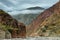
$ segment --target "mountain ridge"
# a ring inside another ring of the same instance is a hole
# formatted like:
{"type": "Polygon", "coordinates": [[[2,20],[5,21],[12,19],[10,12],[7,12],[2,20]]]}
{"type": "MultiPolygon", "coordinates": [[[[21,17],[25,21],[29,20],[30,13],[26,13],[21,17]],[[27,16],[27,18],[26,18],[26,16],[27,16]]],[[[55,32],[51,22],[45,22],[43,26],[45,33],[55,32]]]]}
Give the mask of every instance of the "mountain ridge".
{"type": "MultiPolygon", "coordinates": [[[[27,35],[33,34],[30,36],[32,36],[39,27],[40,26],[41,27],[42,22],[47,18],[51,16],[51,15],[55,13],[59,13],[60,11],[60,7],[59,9],[60,5],[60,1],[51,7],[47,9],[43,12],[34,20],[33,21],[29,26],[27,29],[27,33],[28,31],[27,35]],[[58,10],[58,11],[57,12],[57,10],[58,10]]],[[[35,36],[35,35],[34,34],[34,36],[35,36]]]]}
{"type": "Polygon", "coordinates": [[[26,9],[28,10],[44,10],[44,8],[37,6],[35,7],[30,7],[26,9]]]}
{"type": "Polygon", "coordinates": [[[26,37],[26,28],[24,24],[20,22],[19,22],[15,19],[11,17],[13,16],[11,16],[7,13],[4,11],[0,9],[0,25],[1,23],[0,27],[1,29],[1,25],[2,27],[4,25],[3,29],[4,27],[6,29],[7,27],[7,30],[4,31],[9,31],[11,33],[11,37],[14,38],[16,38],[23,37],[21,38],[26,37]],[[22,30],[22,31],[21,32],[21,30],[22,30]]]}

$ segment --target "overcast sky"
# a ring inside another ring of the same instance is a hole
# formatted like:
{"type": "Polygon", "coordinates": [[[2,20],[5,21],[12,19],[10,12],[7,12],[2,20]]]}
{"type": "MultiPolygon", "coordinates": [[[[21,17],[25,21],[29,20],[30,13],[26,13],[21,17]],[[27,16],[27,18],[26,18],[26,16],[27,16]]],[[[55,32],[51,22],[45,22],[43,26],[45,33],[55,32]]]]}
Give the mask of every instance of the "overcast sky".
{"type": "Polygon", "coordinates": [[[52,5],[59,1],[60,0],[0,0],[0,9],[2,9],[6,11],[14,10],[12,11],[23,9],[30,7],[39,6],[45,8],[51,7],[52,5]]]}

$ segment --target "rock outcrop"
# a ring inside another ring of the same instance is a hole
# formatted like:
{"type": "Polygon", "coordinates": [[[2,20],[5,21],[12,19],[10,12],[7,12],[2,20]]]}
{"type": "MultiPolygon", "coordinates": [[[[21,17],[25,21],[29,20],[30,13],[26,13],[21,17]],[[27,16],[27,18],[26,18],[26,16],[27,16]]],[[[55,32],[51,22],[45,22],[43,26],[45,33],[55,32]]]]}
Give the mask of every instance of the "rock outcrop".
{"type": "Polygon", "coordinates": [[[0,28],[4,30],[5,31],[9,31],[11,33],[11,37],[14,38],[21,38],[19,37],[23,38],[26,37],[26,28],[24,24],[19,22],[15,19],[13,18],[7,13],[0,9],[0,28]]]}
{"type": "MultiPolygon", "coordinates": [[[[27,34],[28,36],[46,36],[47,33],[47,37],[49,33],[48,32],[54,29],[54,26],[51,26],[50,24],[55,25],[57,29],[60,28],[59,26],[57,26],[58,23],[57,22],[59,22],[60,19],[60,1],[51,7],[45,10],[44,12],[41,13],[35,20],[33,20],[33,22],[29,25],[29,27],[27,28],[27,34]],[[48,25],[48,28],[47,29],[49,29],[49,27],[53,27],[52,29],[50,29],[48,32],[46,32],[46,28],[45,27],[47,27],[47,25],[48,25]],[[43,29],[43,33],[42,33],[42,28],[45,28],[43,29]],[[54,22],[57,23],[57,24],[53,24],[54,22]],[[55,21],[55,20],[57,20],[55,21]],[[56,22],[56,21],[58,21],[56,22]],[[49,21],[48,20],[49,20],[49,21]],[[53,21],[54,20],[54,21],[53,21]],[[48,25],[49,24],[49,25],[48,25]],[[49,26],[50,25],[50,26],[49,26]],[[45,34],[44,34],[45,33],[45,34]]],[[[58,35],[56,35],[57,37],[58,35]]],[[[57,33],[54,33],[57,34],[57,33]]],[[[60,36],[60,34],[59,35],[60,36]]],[[[59,30],[60,31],[60,30],[59,30]]],[[[59,33],[59,32],[58,32],[59,33]]],[[[55,36],[55,35],[54,35],[55,36]]]]}

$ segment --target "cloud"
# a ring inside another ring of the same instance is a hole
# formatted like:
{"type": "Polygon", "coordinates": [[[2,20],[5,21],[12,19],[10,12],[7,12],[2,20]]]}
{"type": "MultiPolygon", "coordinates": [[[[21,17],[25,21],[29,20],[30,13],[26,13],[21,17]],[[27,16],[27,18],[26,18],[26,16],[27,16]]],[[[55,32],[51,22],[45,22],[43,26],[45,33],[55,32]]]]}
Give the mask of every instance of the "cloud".
{"type": "MultiPolygon", "coordinates": [[[[52,5],[59,1],[60,0],[0,0],[0,9],[2,9],[6,11],[15,11],[23,9],[30,7],[39,6],[45,8],[51,7],[52,5]]],[[[13,13],[17,13],[18,12],[13,12],[13,13]]],[[[25,12],[26,12],[26,11],[25,10],[25,12]]],[[[11,14],[12,14],[12,13],[11,13],[11,14]]]]}
{"type": "Polygon", "coordinates": [[[10,6],[14,6],[14,4],[7,0],[0,0],[0,2],[10,7],[10,6]]]}
{"type": "Polygon", "coordinates": [[[23,10],[21,11],[17,11],[7,12],[11,15],[21,14],[34,14],[39,13],[45,11],[43,10],[23,10]],[[12,13],[13,14],[11,14],[11,13],[12,13]]]}
{"type": "Polygon", "coordinates": [[[16,10],[22,9],[34,6],[40,6],[46,8],[50,7],[51,6],[57,2],[59,1],[57,0],[51,0],[53,1],[49,0],[44,0],[46,1],[42,0],[8,0],[15,5],[14,8],[16,10]]]}
{"type": "Polygon", "coordinates": [[[16,0],[7,0],[10,1],[12,4],[17,5],[18,3],[18,1],[16,0]]]}
{"type": "Polygon", "coordinates": [[[13,7],[9,7],[3,3],[0,2],[0,9],[2,9],[6,11],[11,10],[13,10],[13,7]]]}
{"type": "Polygon", "coordinates": [[[0,2],[0,9],[8,10],[7,9],[9,8],[7,6],[0,2]]]}

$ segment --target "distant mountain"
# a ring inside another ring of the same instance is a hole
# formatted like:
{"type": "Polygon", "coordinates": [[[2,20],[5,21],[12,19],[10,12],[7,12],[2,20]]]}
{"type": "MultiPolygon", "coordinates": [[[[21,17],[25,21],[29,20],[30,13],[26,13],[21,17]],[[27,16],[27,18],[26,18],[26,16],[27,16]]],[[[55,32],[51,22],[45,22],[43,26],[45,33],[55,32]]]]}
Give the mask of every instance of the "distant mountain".
{"type": "Polygon", "coordinates": [[[37,6],[35,7],[30,7],[26,9],[28,10],[44,10],[44,8],[37,6]]]}
{"type": "Polygon", "coordinates": [[[13,10],[8,10],[7,12],[19,11],[30,10],[44,10],[46,9],[38,6],[35,7],[31,7],[23,9],[19,9],[13,10]]]}
{"type": "MultiPolygon", "coordinates": [[[[25,25],[23,23],[19,22],[15,19],[11,17],[10,15],[4,11],[0,9],[0,31],[1,29],[4,30],[6,32],[6,31],[9,31],[11,33],[11,36],[12,38],[19,38],[19,37],[22,37],[23,38],[23,37],[26,37],[26,28],[25,25]]],[[[6,36],[6,38],[9,38],[7,37],[8,34],[5,35],[6,36]]],[[[1,35],[1,34],[0,34],[1,35]]],[[[1,37],[1,36],[0,37],[1,37]]]]}
{"type": "MultiPolygon", "coordinates": [[[[34,9],[32,10],[24,10],[19,12],[21,13],[14,15],[13,14],[13,18],[14,18],[23,23],[26,25],[29,25],[32,21],[33,20],[39,15],[39,13],[43,12],[45,10],[41,10],[41,8],[39,7],[31,7],[31,9],[34,9]],[[35,9],[39,8],[38,9],[40,8],[40,10],[34,10],[35,9]]],[[[30,9],[29,7],[28,9],[30,9]]]]}
{"type": "Polygon", "coordinates": [[[19,15],[15,15],[12,17],[23,23],[26,25],[28,25],[40,14],[17,14],[19,15]]]}
{"type": "Polygon", "coordinates": [[[42,9],[30,9],[32,10],[25,8],[27,9],[15,10],[11,10],[7,12],[11,15],[23,14],[37,14],[42,12],[46,9],[40,10],[42,9]]]}
{"type": "Polygon", "coordinates": [[[26,10],[19,11],[21,12],[15,15],[13,15],[13,19],[14,18],[23,23],[26,25],[29,25],[32,21],[33,20],[39,15],[39,13],[43,12],[45,10],[41,10],[42,9],[39,7],[31,7],[26,9],[28,9],[32,8],[30,9],[32,9],[34,10],[28,10],[24,9],[26,10]],[[35,10],[34,9],[39,9],[40,8],[40,10],[35,10]]]}
{"type": "Polygon", "coordinates": [[[57,37],[60,36],[60,1],[51,7],[47,9],[43,12],[34,20],[32,22],[27,28],[27,35],[30,36],[50,36],[48,37],[52,36],[53,38],[53,36],[57,37]]]}

